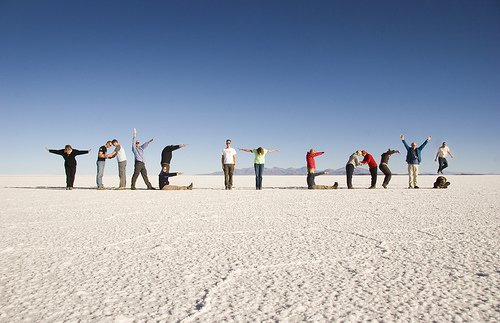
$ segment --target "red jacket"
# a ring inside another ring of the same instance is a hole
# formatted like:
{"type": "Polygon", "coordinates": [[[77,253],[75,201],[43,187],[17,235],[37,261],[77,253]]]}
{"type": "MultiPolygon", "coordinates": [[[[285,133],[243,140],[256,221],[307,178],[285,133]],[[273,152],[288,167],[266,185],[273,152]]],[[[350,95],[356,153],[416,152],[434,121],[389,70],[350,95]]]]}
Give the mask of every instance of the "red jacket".
{"type": "Polygon", "coordinates": [[[310,152],[307,152],[306,156],[307,168],[310,169],[315,169],[316,167],[314,157],[319,156],[325,153],[323,152],[316,152],[311,154],[310,152]]]}
{"type": "Polygon", "coordinates": [[[363,161],[360,162],[363,164],[368,164],[369,168],[376,168],[377,166],[377,164],[375,160],[372,155],[367,153],[364,158],[363,161]]]}

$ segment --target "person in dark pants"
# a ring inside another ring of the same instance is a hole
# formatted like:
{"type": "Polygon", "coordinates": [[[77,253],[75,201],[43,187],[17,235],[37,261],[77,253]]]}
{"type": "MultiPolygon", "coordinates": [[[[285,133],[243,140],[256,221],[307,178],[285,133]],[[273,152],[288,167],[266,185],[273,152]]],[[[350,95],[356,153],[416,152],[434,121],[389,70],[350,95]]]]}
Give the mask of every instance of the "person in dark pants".
{"type": "Polygon", "coordinates": [[[392,174],[388,166],[388,162],[391,155],[395,153],[401,153],[397,150],[393,150],[389,149],[381,155],[381,161],[379,167],[379,168],[384,174],[385,175],[384,180],[382,186],[386,189],[392,177],[392,174]]]}
{"type": "Polygon", "coordinates": [[[155,189],[150,182],[147,175],[147,172],[144,161],[144,149],[154,140],[152,139],[141,145],[140,144],[139,140],[137,140],[137,132],[134,127],[134,133],[132,145],[132,150],[134,154],[135,158],[134,169],[134,173],[132,177],[131,187],[132,191],[136,189],[135,184],[140,173],[148,189],[155,189]]]}
{"type": "Polygon", "coordinates": [[[232,142],[229,138],[226,141],[226,147],[227,148],[223,149],[221,157],[222,169],[224,173],[225,183],[225,190],[231,190],[233,185],[233,177],[235,168],[236,160],[236,150],[230,146],[232,142]]]}
{"type": "Polygon", "coordinates": [[[364,158],[362,162],[361,160],[361,164],[366,164],[369,166],[369,170],[371,175],[371,184],[369,188],[370,189],[374,189],[376,188],[377,176],[377,164],[375,160],[371,154],[364,150],[361,151],[362,155],[364,158]]]}
{"type": "Polygon", "coordinates": [[[66,190],[72,190],[73,188],[76,173],[76,169],[77,165],[76,156],[90,153],[90,150],[82,150],[72,149],[71,145],[66,145],[64,149],[57,150],[51,149],[46,148],[47,151],[54,154],[62,156],[64,159],[64,164],[66,176],[66,190]]]}
{"type": "Polygon", "coordinates": [[[358,150],[355,152],[350,156],[348,161],[346,165],[346,169],[347,185],[348,189],[353,189],[352,180],[353,175],[354,171],[355,168],[360,165],[360,160],[359,162],[358,156],[361,156],[361,152],[362,151],[358,150]]]}
{"type": "Polygon", "coordinates": [[[173,151],[187,146],[187,144],[181,144],[177,145],[169,145],[165,147],[162,151],[161,156],[161,160],[160,164],[162,165],[162,169],[165,165],[167,168],[167,174],[169,171],[172,157],[172,153],[173,151]]]}
{"type": "Polygon", "coordinates": [[[308,172],[307,177],[307,181],[308,189],[337,189],[338,185],[338,184],[336,181],[333,186],[323,185],[316,185],[315,182],[315,177],[318,176],[325,174],[329,174],[328,173],[324,171],[322,172],[318,172],[316,173],[312,172],[308,172]]]}
{"type": "Polygon", "coordinates": [[[256,149],[248,149],[240,148],[238,149],[247,152],[253,153],[255,157],[254,160],[254,166],[256,178],[256,189],[261,191],[262,187],[262,183],[265,160],[265,155],[268,153],[279,151],[279,149],[272,149],[268,150],[261,147],[260,147],[256,149]]]}
{"type": "Polygon", "coordinates": [[[447,142],[443,142],[441,146],[438,150],[434,161],[438,161],[439,165],[437,172],[437,174],[443,174],[443,170],[448,167],[448,163],[446,158],[449,154],[452,159],[454,155],[452,155],[450,150],[446,143],[447,142]]]}

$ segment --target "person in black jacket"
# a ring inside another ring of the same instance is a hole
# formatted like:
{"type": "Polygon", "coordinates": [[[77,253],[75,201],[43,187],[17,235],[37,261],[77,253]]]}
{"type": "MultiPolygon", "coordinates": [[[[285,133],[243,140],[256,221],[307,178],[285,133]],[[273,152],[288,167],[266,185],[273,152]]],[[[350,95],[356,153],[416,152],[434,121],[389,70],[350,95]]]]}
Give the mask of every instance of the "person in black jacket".
{"type": "Polygon", "coordinates": [[[76,173],[77,162],[75,157],[79,155],[88,154],[91,150],[81,150],[73,149],[70,145],[66,145],[64,149],[57,150],[51,149],[46,148],[47,151],[54,154],[62,156],[64,159],[64,164],[66,176],[66,190],[72,190],[76,173]]]}
{"type": "Polygon", "coordinates": [[[172,157],[172,153],[173,151],[187,146],[187,144],[180,144],[178,145],[169,145],[165,147],[162,151],[161,156],[161,160],[160,165],[161,163],[162,167],[165,165],[167,166],[167,174],[170,170],[170,165],[172,157]]]}
{"type": "Polygon", "coordinates": [[[170,173],[168,171],[169,167],[167,164],[163,164],[165,165],[162,165],[162,170],[159,175],[159,186],[160,190],[191,190],[193,186],[193,182],[188,186],[184,186],[170,185],[169,181],[169,177],[178,176],[178,175],[182,175],[182,172],[178,172],[170,173]]]}

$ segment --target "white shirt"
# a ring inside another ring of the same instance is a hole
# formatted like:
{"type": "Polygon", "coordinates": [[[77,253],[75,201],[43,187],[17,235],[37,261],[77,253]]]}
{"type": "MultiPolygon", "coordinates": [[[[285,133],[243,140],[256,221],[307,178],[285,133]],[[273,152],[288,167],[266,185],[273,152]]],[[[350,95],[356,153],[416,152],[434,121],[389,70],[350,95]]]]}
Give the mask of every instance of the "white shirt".
{"type": "Polygon", "coordinates": [[[120,148],[117,152],[117,153],[116,157],[118,162],[126,161],[127,160],[125,150],[121,145],[119,146],[120,148]]]}
{"type": "Polygon", "coordinates": [[[236,150],[233,148],[227,148],[223,150],[222,155],[224,158],[224,164],[234,164],[234,157],[236,154],[236,150]]]}
{"type": "Polygon", "coordinates": [[[446,158],[449,153],[449,149],[448,146],[444,146],[446,147],[440,147],[438,150],[438,157],[445,158],[446,158]]]}

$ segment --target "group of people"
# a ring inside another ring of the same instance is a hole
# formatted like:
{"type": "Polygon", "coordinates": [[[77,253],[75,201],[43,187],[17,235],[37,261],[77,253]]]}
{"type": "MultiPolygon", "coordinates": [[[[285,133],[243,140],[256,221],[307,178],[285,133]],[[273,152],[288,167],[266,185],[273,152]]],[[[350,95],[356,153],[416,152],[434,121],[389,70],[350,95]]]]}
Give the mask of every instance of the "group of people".
{"type": "MultiPolygon", "coordinates": [[[[400,154],[399,150],[389,149],[381,155],[380,165],[378,166],[373,156],[365,150],[357,150],[350,156],[346,166],[347,188],[352,189],[353,187],[352,180],[355,168],[361,165],[367,165],[369,169],[371,177],[371,184],[368,189],[375,189],[377,181],[377,167],[385,175],[382,187],[387,188],[392,177],[392,173],[389,168],[388,164],[390,156],[396,153],[400,154]],[[359,157],[363,157],[362,161],[359,157]]],[[[431,135],[418,147],[415,141],[408,145],[403,134],[401,134],[400,138],[407,152],[406,157],[406,161],[408,165],[409,183],[409,188],[420,188],[417,184],[419,169],[419,165],[421,162],[421,152],[431,139],[431,135]]],[[[331,185],[316,185],[315,180],[316,176],[327,174],[325,171],[316,172],[315,158],[324,154],[324,152],[317,152],[313,147],[306,154],[307,178],[306,178],[308,189],[334,189],[338,188],[338,181],[331,185]]],[[[223,151],[221,160],[225,179],[225,190],[231,190],[233,185],[233,177],[236,161],[236,150],[231,147],[232,142],[229,138],[226,142],[226,147],[223,151]]],[[[272,149],[268,150],[261,147],[256,149],[249,149],[239,148],[239,150],[255,154],[254,155],[255,182],[257,191],[262,189],[262,177],[264,169],[265,159],[265,154],[280,150],[272,149]]],[[[436,155],[435,161],[439,160],[438,174],[443,174],[442,172],[448,165],[446,158],[449,154],[453,159],[453,157],[445,141],[443,142],[436,155]]],[[[440,185],[434,185],[435,188],[445,188],[450,185],[443,176],[435,183],[445,181],[440,185]]]]}
{"type": "MultiPolygon", "coordinates": [[[[118,163],[119,179],[119,185],[117,189],[121,190],[126,189],[126,175],[127,157],[124,149],[117,139],[107,141],[100,149],[99,147],[96,165],[97,169],[96,182],[98,190],[104,190],[103,178],[106,161],[108,159],[116,158],[118,163]],[[107,150],[113,146],[115,147],[114,151],[109,154],[107,150]]],[[[144,155],[144,151],[153,140],[153,138],[141,145],[137,137],[137,131],[134,127],[132,143],[132,151],[134,155],[134,171],[131,182],[130,190],[135,190],[138,177],[141,175],[148,189],[153,190],[156,189],[149,180],[145,163],[144,155]]],[[[170,185],[169,178],[175,176],[182,175],[182,172],[170,172],[170,167],[172,156],[172,151],[187,146],[186,144],[168,145],[163,149],[162,154],[161,165],[162,169],[159,175],[159,188],[163,190],[192,190],[193,183],[187,186],[170,185]]],[[[66,189],[72,191],[76,172],[76,156],[89,153],[91,150],[79,150],[73,149],[70,145],[66,145],[64,149],[59,150],[47,149],[51,153],[61,155],[65,161],[64,165],[66,173],[66,189]]]]}
{"type": "MultiPolygon", "coordinates": [[[[392,176],[388,164],[390,156],[400,152],[396,150],[389,149],[381,155],[380,165],[378,165],[373,156],[365,150],[357,150],[349,157],[346,168],[347,189],[353,189],[352,180],[355,168],[361,165],[367,165],[371,175],[370,189],[376,188],[377,178],[377,167],[385,175],[382,187],[387,188],[392,176]]],[[[96,183],[99,190],[105,189],[102,181],[106,159],[117,158],[119,174],[119,189],[126,189],[126,171],[127,159],[125,151],[117,139],[112,139],[99,148],[97,162],[97,170],[96,183]],[[108,149],[112,146],[116,147],[112,153],[108,153],[108,149]]],[[[172,152],[187,145],[167,145],[162,151],[161,158],[161,171],[159,175],[159,189],[164,190],[192,190],[193,183],[187,186],[170,185],[169,178],[175,176],[181,175],[183,172],[170,172],[172,152]]],[[[403,134],[400,137],[406,150],[406,161],[408,165],[409,184],[408,188],[419,188],[418,183],[419,166],[422,160],[421,152],[430,140],[431,135],[418,147],[415,141],[408,145],[403,134]]],[[[135,191],[137,178],[141,175],[148,189],[155,189],[148,178],[144,157],[144,151],[153,140],[153,139],[141,144],[137,137],[137,131],[134,127],[134,133],[132,143],[132,151],[134,155],[134,171],[130,188],[135,191]]],[[[72,190],[76,172],[76,156],[89,153],[91,150],[74,150],[70,145],[66,145],[64,149],[59,150],[47,149],[50,153],[60,155],[65,159],[66,183],[66,189],[72,190]]],[[[233,179],[236,163],[236,150],[231,147],[232,141],[227,138],[221,157],[222,169],[224,173],[225,190],[231,190],[233,186],[233,179]]],[[[335,189],[339,187],[337,181],[332,185],[318,185],[314,182],[316,177],[328,173],[324,171],[316,172],[315,157],[321,156],[325,152],[318,152],[313,147],[306,153],[307,175],[307,183],[308,189],[335,189]]],[[[254,154],[255,186],[258,191],[262,189],[263,176],[266,154],[280,151],[277,149],[266,149],[262,147],[252,149],[240,148],[238,150],[254,154]]],[[[447,144],[443,142],[436,155],[435,160],[439,162],[438,174],[443,174],[443,170],[448,167],[447,156],[453,157],[447,144]]],[[[440,176],[433,187],[438,188],[446,188],[450,185],[443,176],[440,176]]]]}

